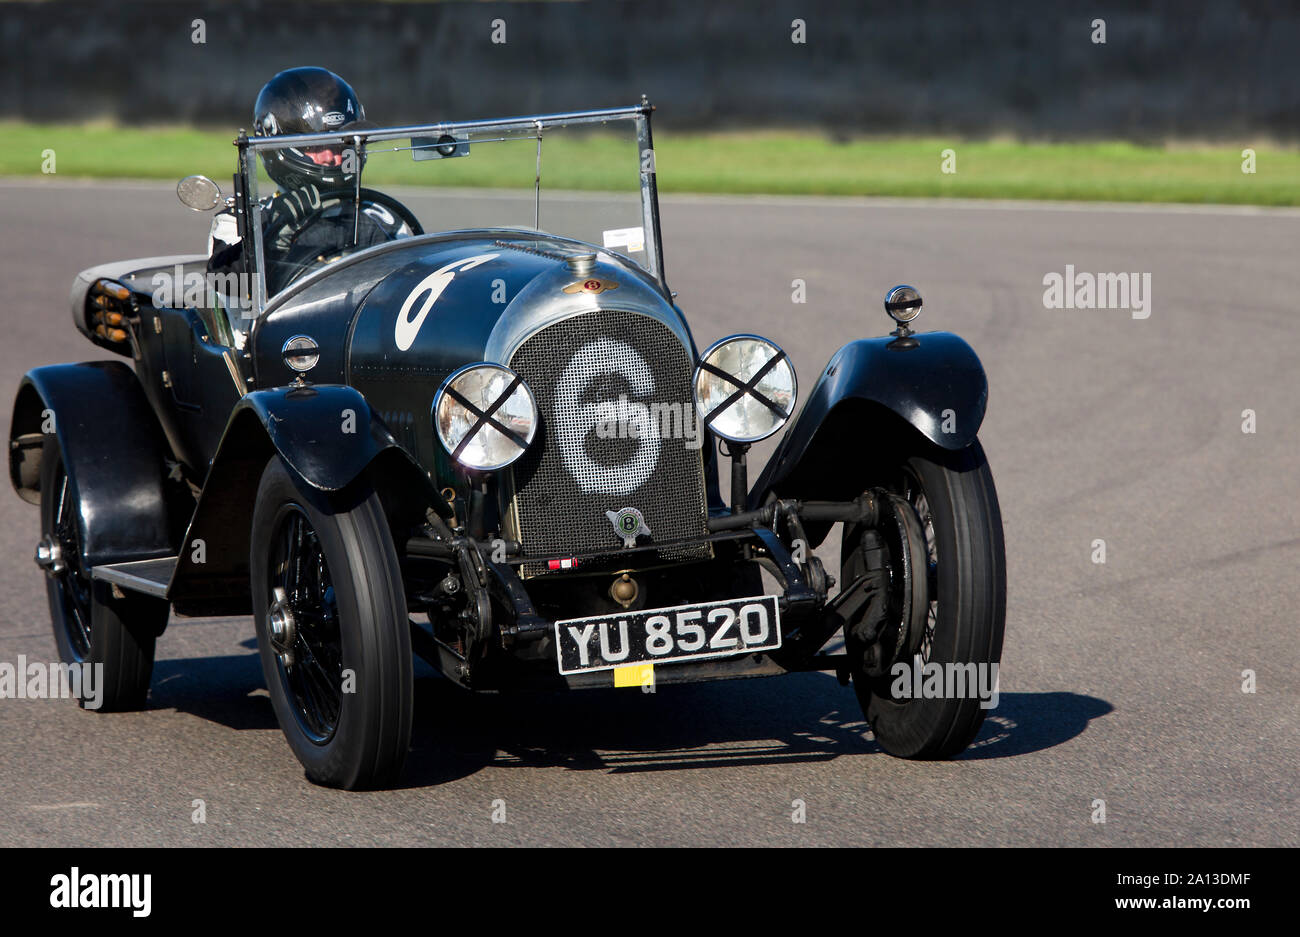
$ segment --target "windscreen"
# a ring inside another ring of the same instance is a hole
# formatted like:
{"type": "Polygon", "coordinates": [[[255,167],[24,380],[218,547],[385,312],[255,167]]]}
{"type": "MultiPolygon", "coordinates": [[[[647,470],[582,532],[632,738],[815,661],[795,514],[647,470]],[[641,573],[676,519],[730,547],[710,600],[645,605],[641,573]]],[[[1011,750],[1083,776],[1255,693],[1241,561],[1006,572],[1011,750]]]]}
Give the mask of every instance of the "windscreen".
{"type": "Polygon", "coordinates": [[[620,253],[649,268],[642,205],[641,158],[635,121],[626,119],[573,125],[538,123],[525,127],[419,131],[394,139],[385,139],[392,131],[354,125],[343,130],[362,135],[341,137],[315,146],[259,147],[256,217],[262,232],[260,269],[265,277],[265,298],[271,298],[311,272],[360,251],[401,238],[466,229],[511,228],[569,237],[620,253]]]}

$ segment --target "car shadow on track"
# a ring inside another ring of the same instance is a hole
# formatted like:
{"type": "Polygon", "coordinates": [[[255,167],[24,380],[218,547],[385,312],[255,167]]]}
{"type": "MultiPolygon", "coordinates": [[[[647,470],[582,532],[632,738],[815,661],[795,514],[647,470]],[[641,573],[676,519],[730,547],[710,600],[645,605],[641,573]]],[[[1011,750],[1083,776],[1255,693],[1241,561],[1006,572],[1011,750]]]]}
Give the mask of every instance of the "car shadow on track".
{"type": "MultiPolygon", "coordinates": [[[[551,767],[615,773],[687,770],[706,767],[825,762],[843,756],[884,754],[865,725],[855,694],[827,674],[813,673],[771,678],[664,686],[649,694],[636,689],[474,695],[461,690],[420,663],[417,670],[412,746],[401,787],[430,786],[473,774],[486,767],[551,767]]],[[[150,708],[177,710],[238,730],[278,730],[256,653],[203,658],[159,660],[155,666],[150,708]]],[[[1112,705],[1098,698],[1067,692],[1003,693],[974,742],[958,760],[978,760],[1018,756],[1054,747],[1083,733],[1091,720],[1112,712],[1112,705]]]]}
{"type": "Polygon", "coordinates": [[[155,662],[148,706],[152,709],[174,709],[237,730],[279,729],[265,685],[258,655],[254,653],[216,657],[159,660],[155,662]]]}
{"type": "Polygon", "coordinates": [[[1018,756],[1054,747],[1083,733],[1092,720],[1107,715],[1115,709],[1111,704],[1099,698],[1067,692],[1043,692],[1039,693],[1001,693],[997,708],[989,712],[974,742],[959,756],[957,760],[978,760],[1018,756]]]}
{"type": "MultiPolygon", "coordinates": [[[[559,767],[615,773],[686,770],[706,767],[822,762],[848,755],[884,754],[865,725],[855,694],[828,674],[801,674],[775,678],[660,687],[654,694],[634,690],[592,690],[569,693],[471,696],[437,677],[416,682],[417,707],[412,748],[404,785],[416,787],[471,773],[478,767],[559,767]]],[[[958,757],[964,761],[1016,756],[1056,746],[1083,733],[1091,720],[1113,711],[1103,699],[1066,692],[1003,693],[971,747],[958,757]]]]}

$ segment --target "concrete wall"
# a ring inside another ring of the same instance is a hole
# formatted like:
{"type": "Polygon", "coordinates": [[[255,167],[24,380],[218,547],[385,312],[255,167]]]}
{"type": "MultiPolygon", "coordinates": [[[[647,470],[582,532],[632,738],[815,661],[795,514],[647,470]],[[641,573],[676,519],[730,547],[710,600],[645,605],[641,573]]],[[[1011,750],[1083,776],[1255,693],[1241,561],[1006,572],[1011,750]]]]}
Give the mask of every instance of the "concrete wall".
{"type": "Polygon", "coordinates": [[[64,120],[109,117],[129,122],[190,122],[227,127],[247,124],[255,91],[275,70],[305,63],[330,66],[355,84],[372,118],[387,122],[487,116],[630,103],[645,91],[660,107],[659,121],[672,126],[814,124],[845,132],[1009,133],[1037,138],[1090,137],[1300,138],[1300,8],[1294,3],[1187,0],[1030,2],[1026,0],[897,0],[893,2],[632,0],[515,3],[217,2],[56,2],[0,4],[0,118],[64,120]],[[791,43],[792,20],[806,22],[806,44],[791,43]],[[192,43],[193,19],[206,21],[206,43],[192,43]],[[1095,18],[1105,19],[1106,44],[1091,42],[1095,18]],[[493,20],[505,20],[505,44],[492,42],[493,20]]]}

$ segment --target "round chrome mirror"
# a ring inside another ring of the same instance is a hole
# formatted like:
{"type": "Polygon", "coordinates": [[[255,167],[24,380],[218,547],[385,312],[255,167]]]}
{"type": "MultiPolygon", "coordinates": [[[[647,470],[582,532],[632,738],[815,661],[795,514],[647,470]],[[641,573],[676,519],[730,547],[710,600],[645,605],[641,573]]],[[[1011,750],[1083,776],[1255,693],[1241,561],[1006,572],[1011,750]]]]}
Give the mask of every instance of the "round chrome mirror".
{"type": "Polygon", "coordinates": [[[190,175],[180,180],[177,185],[177,194],[180,201],[187,207],[195,211],[209,211],[217,207],[221,202],[221,190],[215,182],[203,175],[190,175]]]}

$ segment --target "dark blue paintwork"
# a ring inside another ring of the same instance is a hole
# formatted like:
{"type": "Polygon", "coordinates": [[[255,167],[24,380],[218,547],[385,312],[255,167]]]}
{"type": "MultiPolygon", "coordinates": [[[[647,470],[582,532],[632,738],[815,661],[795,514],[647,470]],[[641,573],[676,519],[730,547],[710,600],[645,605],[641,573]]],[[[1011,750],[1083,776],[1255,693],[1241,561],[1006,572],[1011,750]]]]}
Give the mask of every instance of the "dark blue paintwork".
{"type": "MultiPolygon", "coordinates": [[[[131,367],[115,360],[53,365],[30,370],[22,379],[13,410],[10,439],[42,431],[43,411],[51,410],[66,472],[71,481],[80,506],[79,539],[86,568],[102,563],[154,558],[175,554],[177,525],[166,491],[166,456],[169,450],[162,431],[131,367]]],[[[11,451],[11,480],[27,500],[39,500],[36,492],[21,485],[11,451]]]]}
{"type": "MultiPolygon", "coordinates": [[[[749,504],[759,505],[795,471],[818,442],[835,446],[835,440],[820,440],[818,435],[835,409],[848,402],[875,403],[895,413],[933,443],[948,450],[960,450],[975,440],[986,409],[988,387],[984,369],[971,347],[959,336],[945,332],[914,334],[906,339],[887,337],[864,339],[846,344],[834,355],[811,392],[809,398],[751,491],[749,504]]],[[[870,437],[871,427],[862,427],[862,435],[870,437]]]]}
{"type": "Polygon", "coordinates": [[[233,409],[229,425],[234,426],[246,411],[252,411],[266,431],[272,445],[291,470],[314,487],[326,491],[336,491],[346,487],[382,450],[397,444],[384,428],[373,421],[370,408],[364,396],[355,388],[338,385],[311,385],[256,391],[245,395],[233,409]]]}

